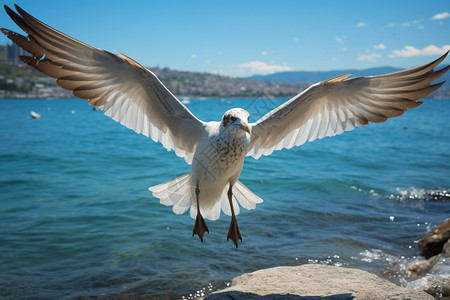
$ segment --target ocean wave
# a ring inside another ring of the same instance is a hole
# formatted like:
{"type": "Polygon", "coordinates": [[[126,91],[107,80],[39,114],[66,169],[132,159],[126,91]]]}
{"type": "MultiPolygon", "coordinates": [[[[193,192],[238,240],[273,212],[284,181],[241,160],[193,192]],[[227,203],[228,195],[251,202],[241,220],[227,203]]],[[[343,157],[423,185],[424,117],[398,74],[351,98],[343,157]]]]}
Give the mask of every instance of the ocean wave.
{"type": "Polygon", "coordinates": [[[366,250],[360,253],[358,257],[351,257],[354,259],[364,261],[362,262],[372,263],[375,261],[380,261],[385,262],[392,265],[393,264],[398,262],[401,258],[391,254],[386,253],[379,249],[369,249],[371,250],[366,250]]]}
{"type": "Polygon", "coordinates": [[[397,193],[388,195],[388,198],[394,200],[402,202],[411,202],[415,203],[432,202],[450,202],[450,189],[446,188],[428,189],[419,188],[413,187],[405,189],[397,188],[397,193]]]}

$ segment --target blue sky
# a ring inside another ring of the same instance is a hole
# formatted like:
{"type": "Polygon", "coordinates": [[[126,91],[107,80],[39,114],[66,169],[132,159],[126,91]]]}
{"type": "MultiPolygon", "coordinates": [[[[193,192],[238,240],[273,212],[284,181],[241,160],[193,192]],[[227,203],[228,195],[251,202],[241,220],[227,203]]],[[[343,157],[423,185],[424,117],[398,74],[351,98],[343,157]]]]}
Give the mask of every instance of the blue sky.
{"type": "MultiPolygon", "coordinates": [[[[419,1],[415,0],[401,1],[392,0],[388,1],[225,1],[96,1],[92,0],[62,1],[50,0],[38,1],[34,0],[8,1],[3,2],[12,8],[15,2],[31,14],[55,28],[93,46],[111,51],[117,50],[126,54],[146,66],[168,67],[172,69],[216,73],[233,76],[245,76],[291,70],[327,70],[389,66],[407,68],[428,62],[450,48],[450,1],[419,1]]],[[[20,32],[3,10],[0,14],[0,26],[20,32]]],[[[8,43],[7,39],[1,36],[0,44],[8,43]]]]}

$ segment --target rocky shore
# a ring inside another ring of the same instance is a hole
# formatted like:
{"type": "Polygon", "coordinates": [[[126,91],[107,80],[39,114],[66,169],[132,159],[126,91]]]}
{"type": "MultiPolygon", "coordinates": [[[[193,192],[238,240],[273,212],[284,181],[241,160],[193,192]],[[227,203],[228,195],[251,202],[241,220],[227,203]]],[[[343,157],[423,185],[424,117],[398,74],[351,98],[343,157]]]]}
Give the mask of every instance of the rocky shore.
{"type": "Polygon", "coordinates": [[[258,299],[271,300],[280,299],[317,300],[321,299],[334,300],[365,299],[369,300],[403,299],[416,300],[450,299],[450,219],[446,219],[440,226],[433,229],[420,240],[418,244],[424,258],[407,265],[403,264],[388,272],[384,275],[403,275],[405,279],[405,287],[399,286],[387,280],[365,271],[356,269],[317,264],[308,264],[291,267],[279,267],[261,270],[239,276],[233,279],[230,287],[212,294],[204,299],[209,300],[236,299],[258,299]]]}
{"type": "Polygon", "coordinates": [[[316,264],[306,264],[301,266],[291,267],[279,267],[258,271],[240,276],[233,279],[231,287],[204,298],[208,300],[241,299],[258,299],[271,300],[280,299],[317,300],[321,299],[334,300],[366,299],[375,300],[403,299],[418,300],[433,300],[434,297],[422,291],[414,291],[394,284],[373,274],[362,270],[316,264]]]}
{"type": "Polygon", "coordinates": [[[418,242],[418,246],[421,251],[421,255],[425,258],[405,267],[408,276],[411,281],[407,282],[406,286],[411,289],[418,290],[423,290],[436,297],[436,299],[450,299],[450,219],[447,219],[440,225],[429,232],[418,242]]]}

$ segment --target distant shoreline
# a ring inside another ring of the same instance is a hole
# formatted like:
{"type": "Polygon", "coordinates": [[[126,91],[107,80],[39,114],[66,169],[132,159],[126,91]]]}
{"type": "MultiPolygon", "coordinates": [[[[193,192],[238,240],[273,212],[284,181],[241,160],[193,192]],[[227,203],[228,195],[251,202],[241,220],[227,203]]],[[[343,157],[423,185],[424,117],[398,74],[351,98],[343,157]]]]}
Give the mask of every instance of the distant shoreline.
{"type": "MultiPolygon", "coordinates": [[[[74,96],[55,97],[49,96],[44,96],[30,95],[28,96],[0,96],[0,100],[7,99],[16,99],[18,100],[22,99],[37,100],[46,99],[50,100],[65,99],[72,99],[85,100],[74,96]]],[[[176,97],[181,100],[185,99],[196,100],[224,99],[249,99],[247,100],[264,99],[257,95],[253,97],[251,96],[233,96],[227,97],[213,96],[209,97],[187,96],[176,97]]],[[[446,96],[431,96],[424,97],[424,99],[445,100],[450,100],[450,95],[446,96]]],[[[270,99],[289,99],[295,96],[294,94],[290,97],[274,97],[270,97],[270,99]]]]}
{"type": "MultiPolygon", "coordinates": [[[[317,77],[317,72],[302,72],[309,75],[287,81],[281,77],[279,81],[273,80],[278,77],[268,77],[272,81],[264,80],[256,80],[257,76],[253,78],[244,78],[232,77],[214,74],[173,70],[166,68],[151,67],[147,68],[154,73],[174,95],[180,98],[228,98],[291,98],[307,88],[313,83],[318,82],[326,78],[331,78],[336,72],[340,73],[345,71],[322,72],[321,77],[317,77]]],[[[0,98],[70,98],[74,96],[70,92],[57,86],[54,79],[44,75],[24,64],[0,63],[0,94],[0,98]]],[[[450,87],[448,83],[435,92],[428,98],[450,98],[450,87]]],[[[275,73],[270,76],[281,76],[285,73],[275,73]]],[[[360,70],[361,75],[366,75],[360,70]]],[[[368,72],[372,75],[373,70],[368,72]]]]}

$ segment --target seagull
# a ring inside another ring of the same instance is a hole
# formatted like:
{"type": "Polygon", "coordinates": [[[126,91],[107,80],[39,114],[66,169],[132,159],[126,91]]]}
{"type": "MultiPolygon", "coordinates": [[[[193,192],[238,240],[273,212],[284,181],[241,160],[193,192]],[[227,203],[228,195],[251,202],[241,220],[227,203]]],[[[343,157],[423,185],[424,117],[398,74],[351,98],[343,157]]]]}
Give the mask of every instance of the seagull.
{"type": "Polygon", "coordinates": [[[17,13],[5,5],[5,10],[11,18],[28,36],[1,28],[2,33],[31,55],[20,56],[22,61],[39,71],[55,79],[57,85],[72,92],[75,97],[88,100],[89,105],[103,109],[104,114],[125,126],[160,143],[168,150],[173,150],[177,156],[183,157],[191,167],[190,172],[164,183],[148,188],[162,204],[173,207],[173,213],[184,214],[189,208],[191,217],[195,220],[193,236],[198,235],[202,243],[205,232],[210,232],[204,219],[217,220],[222,211],[231,217],[227,240],[231,239],[236,247],[242,239],[236,218],[240,207],[251,210],[264,201],[239,181],[246,155],[257,159],[263,155],[269,155],[274,151],[301,145],[308,141],[336,135],[370,123],[380,123],[403,114],[407,110],[420,106],[423,102],[419,100],[439,88],[444,82],[433,84],[434,81],[446,73],[450,66],[435,71],[436,67],[444,60],[448,53],[425,65],[397,72],[375,76],[349,78],[352,74],[344,74],[312,85],[280,106],[274,109],[255,122],[249,123],[250,114],[242,108],[236,108],[226,111],[220,121],[204,122],[193,115],[164,85],[155,74],[131,58],[119,52],[113,53],[88,45],[56,30],[35,18],[16,5],[17,13]]]}

